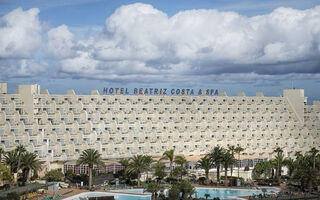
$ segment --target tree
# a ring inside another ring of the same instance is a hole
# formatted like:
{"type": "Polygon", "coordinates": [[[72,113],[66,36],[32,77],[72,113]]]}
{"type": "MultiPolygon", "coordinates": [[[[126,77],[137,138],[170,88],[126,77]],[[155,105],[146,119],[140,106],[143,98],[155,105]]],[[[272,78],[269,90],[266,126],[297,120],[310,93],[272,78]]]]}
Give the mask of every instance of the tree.
{"type": "Polygon", "coordinates": [[[5,155],[5,151],[1,148],[0,149],[0,165],[2,162],[3,156],[5,155]]]}
{"type": "Polygon", "coordinates": [[[196,167],[199,168],[204,169],[205,171],[206,180],[206,184],[210,183],[209,182],[209,170],[213,167],[213,163],[210,158],[209,158],[206,156],[202,158],[197,162],[196,167]]]}
{"type": "Polygon", "coordinates": [[[318,152],[319,154],[319,150],[317,150],[314,146],[309,152],[310,156],[311,156],[313,163],[313,169],[316,169],[316,159],[318,152]]]}
{"type": "Polygon", "coordinates": [[[127,173],[127,167],[128,167],[130,162],[129,159],[123,159],[125,158],[121,159],[120,159],[119,163],[124,167],[124,169],[120,171],[119,172],[121,179],[126,181],[127,183],[130,182],[131,178],[133,178],[132,175],[127,173]]]}
{"type": "Polygon", "coordinates": [[[311,156],[309,155],[301,155],[296,161],[296,167],[294,175],[294,178],[299,180],[300,184],[302,190],[304,190],[308,187],[310,191],[312,189],[313,181],[314,183],[319,176],[319,172],[317,169],[313,169],[313,160],[311,156]]]}
{"type": "Polygon", "coordinates": [[[178,184],[173,184],[169,190],[168,195],[168,199],[170,200],[187,199],[191,198],[191,196],[195,193],[195,189],[194,188],[190,183],[188,180],[181,180],[183,181],[176,183],[178,184]],[[181,194],[181,199],[180,197],[181,194]]]}
{"type": "Polygon", "coordinates": [[[257,179],[262,177],[260,176],[263,176],[265,180],[266,179],[271,176],[271,163],[269,161],[266,161],[262,162],[258,162],[255,166],[252,172],[253,179],[257,179]]]}
{"type": "Polygon", "coordinates": [[[136,155],[131,158],[130,157],[130,162],[126,170],[127,170],[127,173],[132,174],[137,174],[138,184],[138,186],[140,186],[141,180],[141,174],[146,171],[147,171],[149,167],[148,164],[149,161],[147,160],[150,159],[146,156],[142,155],[136,155]]]}
{"type": "Polygon", "coordinates": [[[279,183],[280,182],[281,172],[281,168],[283,157],[284,159],[283,150],[279,147],[278,147],[273,151],[278,154],[276,156],[277,163],[276,178],[278,178],[279,183]]]}
{"type": "Polygon", "coordinates": [[[10,170],[6,164],[0,164],[0,180],[2,181],[6,180],[11,182],[13,179],[13,177],[10,170]]]}
{"type": "MultiPolygon", "coordinates": [[[[234,145],[230,145],[232,146],[229,146],[229,150],[232,156],[234,157],[234,155],[236,148],[234,145]]],[[[231,166],[231,176],[233,176],[233,164],[234,164],[236,163],[232,163],[231,166]]]]}
{"type": "Polygon", "coordinates": [[[210,159],[211,159],[213,163],[214,162],[217,169],[217,182],[220,183],[220,166],[222,161],[222,157],[225,150],[223,150],[225,149],[219,146],[215,146],[217,147],[214,147],[208,155],[210,159]]]}
{"type": "Polygon", "coordinates": [[[144,160],[146,168],[145,171],[147,174],[147,181],[148,179],[148,172],[151,171],[152,167],[151,169],[151,165],[153,161],[152,157],[148,155],[143,156],[145,157],[145,162],[144,160]]]}
{"type": "Polygon", "coordinates": [[[10,168],[10,170],[12,174],[17,173],[18,169],[18,152],[14,150],[12,150],[10,151],[5,154],[5,158],[4,158],[6,165],[8,165],[10,168]]]}
{"type": "Polygon", "coordinates": [[[154,181],[153,181],[151,182],[150,182],[145,190],[146,192],[150,192],[152,195],[152,199],[156,199],[157,197],[158,192],[161,188],[159,183],[154,181]]]}
{"type": "Polygon", "coordinates": [[[164,152],[162,157],[161,160],[169,160],[170,164],[170,175],[171,177],[173,168],[174,154],[174,149],[169,150],[164,152]]]}
{"type": "Polygon", "coordinates": [[[236,162],[235,158],[234,157],[229,151],[224,151],[224,153],[222,155],[221,161],[225,169],[225,186],[227,186],[227,170],[229,165],[231,165],[236,162]]]}
{"type": "Polygon", "coordinates": [[[176,178],[178,180],[182,180],[182,176],[186,175],[187,174],[187,170],[183,167],[179,166],[177,166],[173,169],[172,174],[172,178],[176,178]]]}
{"type": "Polygon", "coordinates": [[[240,158],[241,152],[245,150],[245,149],[240,146],[239,146],[237,147],[236,147],[235,151],[238,155],[238,162],[237,160],[238,167],[237,165],[238,169],[238,180],[239,178],[240,164],[240,158]]]}
{"type": "Polygon", "coordinates": [[[72,183],[73,181],[73,177],[74,179],[75,174],[74,174],[72,169],[68,169],[65,174],[65,178],[71,181],[72,183]]]}
{"type": "Polygon", "coordinates": [[[168,192],[168,200],[178,200],[179,198],[180,193],[180,189],[179,185],[175,184],[174,184],[172,185],[171,186],[171,187],[168,192]]]}
{"type": "Polygon", "coordinates": [[[302,151],[299,151],[295,152],[296,161],[297,160],[301,157],[303,156],[301,152],[302,151]]]}
{"type": "Polygon", "coordinates": [[[195,189],[194,188],[188,180],[182,180],[179,185],[180,193],[181,193],[181,197],[182,199],[186,199],[191,198],[191,196],[195,193],[195,189]]]}
{"type": "Polygon", "coordinates": [[[55,169],[53,170],[52,170],[46,173],[44,178],[45,178],[46,181],[51,182],[57,181],[61,181],[63,177],[63,172],[62,174],[61,169],[55,169]]]}
{"type": "Polygon", "coordinates": [[[165,170],[165,165],[160,162],[157,162],[154,166],[155,173],[154,174],[157,178],[158,181],[163,179],[166,175],[165,170]]]}
{"type": "Polygon", "coordinates": [[[276,159],[271,159],[268,161],[266,162],[269,162],[271,174],[271,179],[274,179],[276,174],[276,173],[273,172],[277,170],[277,159],[275,158],[276,159]]]}
{"type": "Polygon", "coordinates": [[[37,173],[37,171],[41,169],[41,165],[39,160],[37,159],[37,155],[34,153],[27,152],[23,154],[21,161],[21,167],[23,176],[23,180],[25,181],[29,181],[29,177],[30,171],[37,173]]]}
{"type": "Polygon", "coordinates": [[[288,175],[291,177],[292,177],[295,167],[295,161],[291,158],[287,158],[283,160],[283,164],[287,167],[288,171],[288,175]]]}
{"type": "Polygon", "coordinates": [[[119,163],[125,168],[127,168],[128,167],[130,162],[129,159],[122,158],[124,159],[120,159],[119,163]]]}
{"type": "Polygon", "coordinates": [[[282,168],[284,160],[284,155],[282,154],[278,155],[276,155],[275,158],[275,160],[277,164],[276,163],[276,167],[277,171],[276,169],[278,176],[276,177],[280,178],[282,173],[280,172],[282,172],[282,168]],[[278,170],[279,167],[279,172],[278,170]]]}
{"type": "Polygon", "coordinates": [[[92,183],[92,170],[94,166],[94,165],[99,166],[104,166],[104,164],[102,161],[101,155],[97,150],[91,149],[87,149],[82,152],[78,160],[77,161],[77,165],[88,165],[89,171],[89,189],[91,189],[92,183]]]}
{"type": "Polygon", "coordinates": [[[186,173],[183,172],[187,172],[184,167],[184,166],[187,162],[186,158],[183,156],[176,156],[174,160],[175,163],[179,165],[180,169],[180,180],[182,180],[182,176],[186,173]]]}
{"type": "Polygon", "coordinates": [[[14,183],[18,182],[17,181],[17,174],[20,169],[21,165],[21,160],[23,155],[26,151],[25,147],[22,145],[18,145],[15,149],[15,150],[17,153],[18,157],[17,170],[14,175],[14,183]]]}

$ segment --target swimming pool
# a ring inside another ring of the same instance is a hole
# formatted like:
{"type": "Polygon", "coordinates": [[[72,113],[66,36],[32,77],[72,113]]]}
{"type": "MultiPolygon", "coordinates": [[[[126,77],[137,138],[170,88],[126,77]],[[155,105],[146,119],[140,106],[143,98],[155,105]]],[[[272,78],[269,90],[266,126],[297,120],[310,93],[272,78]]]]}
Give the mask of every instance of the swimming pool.
{"type": "MultiPolygon", "coordinates": [[[[200,197],[205,198],[205,194],[210,194],[210,199],[214,198],[215,197],[219,197],[220,199],[229,200],[240,200],[239,196],[248,196],[262,194],[262,190],[252,189],[240,189],[218,188],[204,188],[196,187],[196,194],[193,195],[193,197],[200,197]]],[[[107,195],[113,196],[114,195],[116,200],[151,200],[151,196],[150,193],[146,192],[145,193],[143,189],[126,189],[122,190],[115,190],[108,192],[92,192],[82,193],[78,195],[71,197],[65,199],[68,200],[77,200],[81,199],[78,197],[95,197],[107,195]],[[129,193],[133,193],[131,194],[119,194],[119,192],[129,193]]],[[[279,190],[277,188],[269,187],[265,189],[269,192],[270,191],[278,192],[279,190]]],[[[166,190],[165,193],[166,195],[166,190]]]]}
{"type": "Polygon", "coordinates": [[[200,197],[205,198],[205,194],[209,194],[210,195],[210,199],[217,197],[218,197],[221,199],[236,200],[241,199],[240,196],[249,196],[254,194],[257,195],[263,192],[260,191],[262,190],[257,190],[249,189],[251,190],[245,189],[237,189],[219,188],[196,188],[196,194],[192,196],[195,197],[200,197]]]}
{"type": "Polygon", "coordinates": [[[93,197],[110,196],[114,196],[116,200],[151,200],[151,195],[127,194],[122,194],[110,192],[85,192],[74,196],[63,199],[66,200],[79,200],[82,198],[89,197],[93,197]]]}
{"type": "MultiPolygon", "coordinates": [[[[221,199],[242,199],[238,197],[241,196],[249,196],[255,194],[255,195],[262,194],[261,188],[263,188],[267,189],[267,193],[273,192],[277,192],[281,191],[278,188],[274,187],[262,187],[258,189],[240,189],[220,188],[207,188],[195,187],[197,193],[192,197],[200,197],[205,198],[205,194],[210,194],[210,198],[218,197],[221,199]]],[[[114,190],[118,192],[123,192],[139,194],[151,194],[147,192],[146,191],[145,193],[143,189],[126,189],[122,190],[114,190]]],[[[163,193],[167,194],[167,190],[163,193]]]]}

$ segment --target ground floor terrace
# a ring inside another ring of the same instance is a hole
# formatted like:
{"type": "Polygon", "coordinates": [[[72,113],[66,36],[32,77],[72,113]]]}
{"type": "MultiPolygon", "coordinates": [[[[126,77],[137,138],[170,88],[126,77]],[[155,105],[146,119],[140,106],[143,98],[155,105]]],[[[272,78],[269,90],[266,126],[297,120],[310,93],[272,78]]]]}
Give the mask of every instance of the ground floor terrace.
{"type": "MultiPolygon", "coordinates": [[[[239,176],[247,180],[251,180],[251,174],[252,170],[257,163],[268,160],[267,158],[262,157],[258,158],[254,156],[248,155],[241,155],[239,160],[237,160],[237,163],[232,166],[233,170],[233,174],[232,175],[230,169],[228,169],[228,176],[237,176],[239,170],[239,176]]],[[[87,174],[88,176],[89,171],[89,167],[85,165],[77,165],[77,160],[70,160],[66,161],[60,161],[52,162],[43,169],[45,171],[49,171],[53,169],[60,169],[64,174],[71,170],[73,174],[87,174]]],[[[104,160],[105,166],[101,167],[94,166],[95,173],[100,174],[104,174],[108,173],[115,174],[125,168],[120,163],[120,159],[111,159],[109,160],[104,160]]],[[[197,162],[205,155],[200,155],[198,156],[187,156],[185,157],[187,161],[184,167],[188,170],[188,174],[189,174],[197,178],[204,176],[204,170],[197,166],[197,162]]],[[[170,171],[170,164],[168,160],[161,160],[165,166],[165,171],[168,172],[170,171]]],[[[215,180],[216,178],[216,168],[211,168],[209,174],[212,178],[210,179],[215,180]]],[[[155,162],[161,159],[159,157],[154,157],[155,162]]],[[[142,180],[147,177],[142,174],[142,180]]],[[[175,166],[175,163],[172,164],[175,166]]],[[[223,168],[222,170],[224,175],[223,168]]]]}

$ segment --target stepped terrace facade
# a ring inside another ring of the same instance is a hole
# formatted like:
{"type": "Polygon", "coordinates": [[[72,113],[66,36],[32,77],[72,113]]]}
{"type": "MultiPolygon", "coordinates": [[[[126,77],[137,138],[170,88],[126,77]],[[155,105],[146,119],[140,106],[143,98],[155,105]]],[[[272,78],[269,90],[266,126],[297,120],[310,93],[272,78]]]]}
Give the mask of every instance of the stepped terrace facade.
{"type": "Polygon", "coordinates": [[[265,97],[261,92],[254,96],[245,96],[244,92],[234,96],[227,96],[224,92],[216,96],[202,95],[195,96],[189,95],[126,95],[122,94],[106,95],[100,95],[97,90],[92,91],[90,95],[78,95],[72,90],[68,90],[66,94],[50,94],[48,90],[40,90],[40,85],[19,85],[14,94],[7,94],[7,83],[0,83],[0,147],[7,151],[13,149],[20,144],[24,145],[28,151],[35,152],[41,159],[49,162],[58,161],[76,160],[82,151],[89,148],[97,149],[105,159],[129,157],[139,154],[146,154],[157,157],[162,155],[164,151],[174,148],[176,153],[187,156],[195,156],[204,154],[217,145],[225,147],[233,145],[245,148],[244,154],[256,158],[272,158],[275,147],[282,147],[286,156],[293,156],[296,151],[306,152],[312,147],[320,147],[320,102],[316,101],[311,105],[307,105],[303,89],[285,89],[281,97],[265,97]]]}

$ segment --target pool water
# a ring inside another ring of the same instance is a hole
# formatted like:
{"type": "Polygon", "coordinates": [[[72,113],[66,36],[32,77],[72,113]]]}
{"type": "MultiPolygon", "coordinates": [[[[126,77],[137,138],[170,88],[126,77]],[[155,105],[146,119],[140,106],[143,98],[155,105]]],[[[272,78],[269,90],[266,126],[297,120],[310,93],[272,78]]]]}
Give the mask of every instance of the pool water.
{"type": "Polygon", "coordinates": [[[149,192],[145,192],[144,189],[123,189],[119,190],[111,190],[112,193],[112,191],[117,192],[123,192],[127,193],[142,194],[152,194],[149,192]]]}
{"type": "Polygon", "coordinates": [[[67,200],[80,200],[80,198],[89,197],[93,197],[110,196],[114,196],[115,198],[115,200],[151,200],[151,195],[146,196],[131,194],[121,194],[109,192],[86,192],[70,197],[64,199],[67,200]]]}
{"type": "Polygon", "coordinates": [[[209,198],[211,199],[217,197],[218,197],[221,199],[242,199],[237,197],[242,196],[249,196],[254,194],[258,195],[257,194],[263,193],[259,190],[254,190],[238,189],[234,189],[216,188],[196,188],[196,192],[198,192],[192,196],[195,197],[200,197],[205,198],[205,194],[209,194],[210,196],[209,198]]]}
{"type": "MultiPolygon", "coordinates": [[[[193,195],[193,197],[200,197],[205,198],[205,194],[210,194],[209,200],[216,197],[219,197],[220,199],[229,200],[240,200],[239,196],[248,196],[262,194],[262,190],[250,189],[240,189],[218,188],[198,188],[200,187],[194,189],[196,189],[196,194],[193,195]]],[[[151,200],[151,196],[150,193],[146,192],[145,193],[143,189],[126,189],[122,190],[115,190],[113,191],[118,193],[112,193],[112,191],[108,192],[89,192],[80,194],[72,197],[66,198],[66,200],[77,200],[81,199],[78,197],[96,197],[108,195],[114,195],[116,200],[151,200]],[[118,192],[133,193],[131,194],[119,194],[118,192]],[[147,195],[143,195],[143,196],[140,194],[149,194],[147,195]]],[[[277,192],[280,191],[276,188],[272,187],[267,187],[267,192],[274,191],[272,192],[277,192]]]]}

